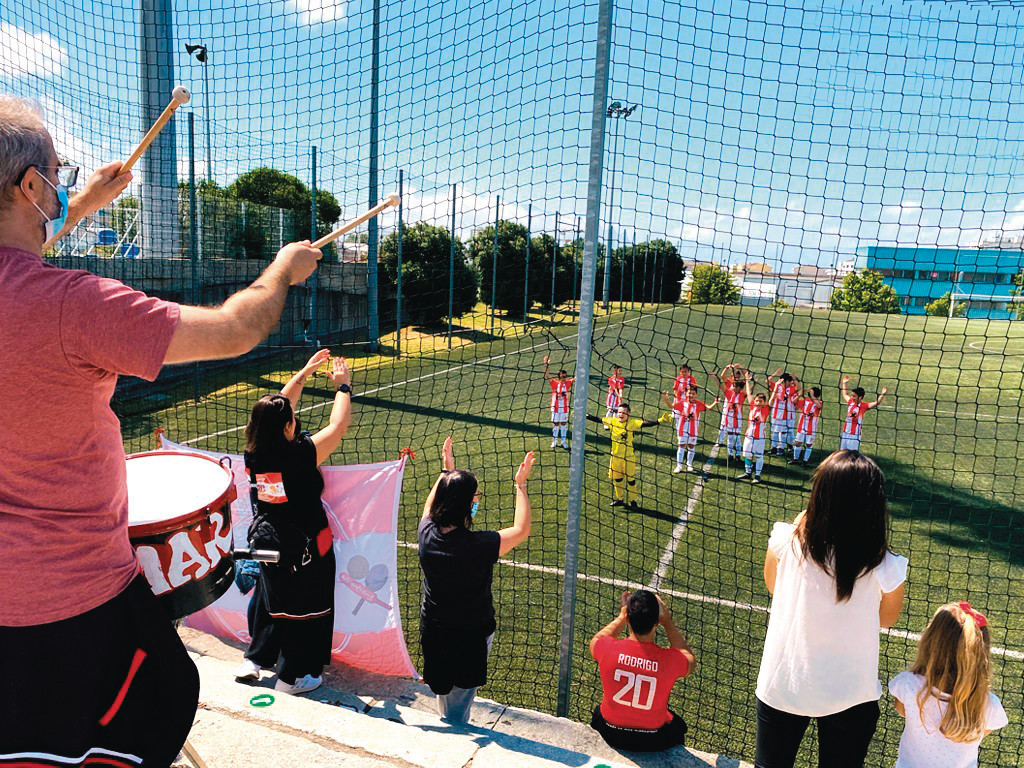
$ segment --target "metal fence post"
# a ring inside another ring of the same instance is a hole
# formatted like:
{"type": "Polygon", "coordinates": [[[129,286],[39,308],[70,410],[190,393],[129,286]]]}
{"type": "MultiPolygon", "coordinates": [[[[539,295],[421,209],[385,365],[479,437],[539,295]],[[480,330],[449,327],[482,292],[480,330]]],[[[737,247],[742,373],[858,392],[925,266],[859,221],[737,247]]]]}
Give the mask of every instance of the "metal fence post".
{"type": "Polygon", "coordinates": [[[492,284],[491,307],[491,334],[493,335],[495,331],[496,293],[497,271],[498,254],[499,250],[498,241],[498,234],[500,218],[500,196],[496,196],[496,201],[493,248],[492,269],[492,284]]]}
{"type": "MultiPolygon", "coordinates": [[[[315,270],[310,279],[309,320],[305,341],[308,344],[317,345],[317,304],[318,284],[317,273],[315,270]]],[[[310,238],[314,241],[318,238],[317,223],[317,149],[314,144],[311,148],[311,205],[310,238]]]]}
{"type": "Polygon", "coordinates": [[[553,317],[555,306],[556,280],[558,253],[559,215],[556,210],[555,219],[555,229],[552,260],[551,300],[551,312],[553,317]]]}
{"type": "Polygon", "coordinates": [[[528,206],[528,218],[525,249],[524,297],[523,322],[526,325],[529,321],[528,312],[530,304],[529,289],[529,274],[531,250],[530,240],[532,225],[532,202],[528,206]]]}
{"type": "MultiPolygon", "coordinates": [[[[368,190],[368,207],[373,208],[378,203],[378,151],[379,90],[380,18],[380,0],[373,0],[371,67],[368,190]]],[[[377,218],[369,219],[367,233],[367,283],[368,343],[369,351],[376,352],[379,346],[378,256],[379,234],[377,218]]]]}
{"type": "Polygon", "coordinates": [[[591,297],[591,301],[581,302],[575,375],[578,384],[574,391],[573,434],[571,450],[561,624],[557,711],[558,716],[568,716],[573,645],[582,498],[586,415],[593,329],[594,304],[592,300],[595,284],[600,218],[607,92],[609,79],[613,0],[600,0],[597,34],[590,158],[589,163],[585,256],[583,261],[582,290],[591,297]]]}
{"type": "MultiPolygon", "coordinates": [[[[195,167],[194,113],[189,110],[188,115],[189,186],[189,215],[190,275],[191,284],[190,291],[190,303],[194,306],[199,306],[201,299],[201,294],[198,283],[198,254],[197,205],[195,167]]],[[[200,364],[197,360],[193,367],[193,373],[194,401],[198,403],[201,395],[200,386],[200,364]]]]}
{"type": "Polygon", "coordinates": [[[448,325],[448,345],[449,351],[452,347],[452,324],[454,304],[454,272],[455,246],[456,190],[456,185],[452,184],[452,211],[450,241],[449,284],[448,325]]]}
{"type": "Polygon", "coordinates": [[[397,355],[400,359],[402,353],[402,276],[403,254],[403,193],[404,171],[399,169],[398,178],[398,193],[399,197],[397,230],[396,303],[397,355]]]}

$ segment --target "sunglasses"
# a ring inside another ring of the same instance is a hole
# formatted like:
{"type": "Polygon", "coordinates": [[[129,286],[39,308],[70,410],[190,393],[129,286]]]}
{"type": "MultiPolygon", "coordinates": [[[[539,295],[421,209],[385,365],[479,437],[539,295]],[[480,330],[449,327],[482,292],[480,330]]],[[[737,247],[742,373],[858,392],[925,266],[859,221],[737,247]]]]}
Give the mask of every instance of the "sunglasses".
{"type": "Polygon", "coordinates": [[[79,167],[67,165],[52,166],[36,165],[33,164],[26,167],[19,175],[15,181],[15,185],[19,185],[30,168],[35,168],[38,170],[56,170],[57,180],[57,184],[70,188],[76,184],[79,171],[79,167]]]}

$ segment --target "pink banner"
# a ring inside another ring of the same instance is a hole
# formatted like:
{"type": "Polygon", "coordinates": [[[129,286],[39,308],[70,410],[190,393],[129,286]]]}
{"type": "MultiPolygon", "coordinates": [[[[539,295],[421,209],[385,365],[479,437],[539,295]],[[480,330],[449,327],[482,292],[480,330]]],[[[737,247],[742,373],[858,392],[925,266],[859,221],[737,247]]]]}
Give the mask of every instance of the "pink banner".
{"type": "MultiPolygon", "coordinates": [[[[321,467],[325,482],[323,498],[334,538],[334,548],[337,564],[333,660],[375,673],[396,676],[419,677],[409,657],[402,632],[397,585],[397,514],[404,469],[403,460],[367,465],[321,467]]],[[[213,604],[183,620],[187,626],[227,639],[248,643],[246,612],[251,594],[243,596],[233,583],[228,592],[213,604]]],[[[246,547],[246,535],[252,516],[249,489],[241,456],[229,455],[238,495],[232,506],[232,536],[236,547],[246,547]]],[[[225,454],[200,451],[174,443],[164,438],[161,449],[201,454],[219,459],[225,454]]]]}

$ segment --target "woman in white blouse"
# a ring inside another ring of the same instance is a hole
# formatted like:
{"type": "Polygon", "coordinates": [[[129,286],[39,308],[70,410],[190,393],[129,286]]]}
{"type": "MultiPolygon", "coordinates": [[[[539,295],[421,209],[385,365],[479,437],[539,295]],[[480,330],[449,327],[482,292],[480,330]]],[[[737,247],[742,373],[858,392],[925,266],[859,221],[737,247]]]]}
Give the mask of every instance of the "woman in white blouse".
{"type": "Polygon", "coordinates": [[[773,600],[757,685],[757,723],[756,768],[791,768],[810,718],[818,719],[820,768],[861,768],[877,724],[882,687],[878,677],[879,631],[896,623],[902,610],[907,559],[888,550],[888,518],[883,474],[875,462],[856,451],[833,452],[815,471],[807,507],[792,523],[776,523],[769,540],[764,569],[765,582],[773,600]]]}

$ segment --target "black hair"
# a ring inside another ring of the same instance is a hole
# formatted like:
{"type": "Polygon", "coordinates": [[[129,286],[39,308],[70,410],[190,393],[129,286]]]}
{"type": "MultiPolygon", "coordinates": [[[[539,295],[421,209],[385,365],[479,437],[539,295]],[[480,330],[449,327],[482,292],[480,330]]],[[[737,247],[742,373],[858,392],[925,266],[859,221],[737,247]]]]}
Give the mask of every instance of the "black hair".
{"type": "Polygon", "coordinates": [[[628,402],[620,402],[619,406],[617,407],[622,408],[624,408],[631,413],[631,408],[628,402]]]}
{"type": "Polygon", "coordinates": [[[296,419],[296,438],[300,430],[297,418],[294,414],[291,402],[288,398],[280,394],[275,394],[262,397],[254,405],[245,429],[245,452],[254,455],[272,455],[284,449],[289,441],[285,434],[285,430],[292,419],[296,419]]]}
{"type": "Polygon", "coordinates": [[[861,387],[857,386],[851,391],[860,398],[863,399],[865,395],[865,390],[861,387]]]}
{"type": "Polygon", "coordinates": [[[836,601],[846,602],[852,595],[857,579],[877,567],[883,560],[888,549],[888,515],[883,473],[875,462],[857,451],[840,450],[828,456],[814,472],[806,513],[799,530],[802,552],[836,580],[836,601]]]}
{"type": "Polygon", "coordinates": [[[822,389],[818,386],[814,386],[809,389],[815,398],[821,399],[822,395],[822,389]]]}
{"type": "Polygon", "coordinates": [[[429,512],[429,517],[436,526],[443,527],[454,526],[468,529],[473,501],[478,489],[478,481],[473,473],[465,470],[453,470],[444,474],[439,480],[429,512]]]}
{"type": "Polygon", "coordinates": [[[785,373],[782,373],[780,378],[784,381],[789,382],[793,380],[793,379],[792,375],[787,372],[783,372],[785,373]]]}
{"type": "Polygon", "coordinates": [[[657,625],[660,617],[660,607],[655,594],[647,590],[642,589],[636,591],[627,600],[627,619],[632,632],[636,635],[646,635],[657,625]]]}

